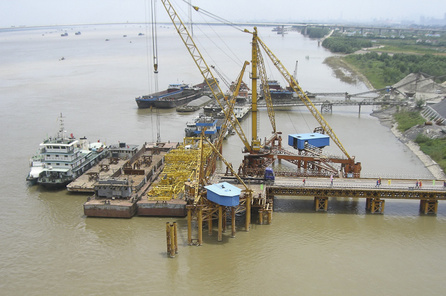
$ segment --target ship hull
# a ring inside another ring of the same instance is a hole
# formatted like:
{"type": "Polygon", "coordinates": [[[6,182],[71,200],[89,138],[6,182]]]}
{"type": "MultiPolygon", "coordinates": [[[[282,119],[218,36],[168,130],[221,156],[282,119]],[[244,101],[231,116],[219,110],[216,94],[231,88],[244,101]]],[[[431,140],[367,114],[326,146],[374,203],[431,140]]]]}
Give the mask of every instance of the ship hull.
{"type": "Polygon", "coordinates": [[[111,218],[131,218],[135,215],[136,211],[136,203],[127,201],[103,200],[88,200],[84,205],[84,215],[88,217],[111,218]]]}
{"type": "Polygon", "coordinates": [[[161,108],[165,109],[172,108],[186,104],[193,100],[198,98],[203,95],[207,88],[206,83],[205,82],[189,87],[185,85],[177,86],[176,90],[169,89],[159,92],[135,98],[138,108],[161,108]]]}
{"type": "Polygon", "coordinates": [[[137,202],[137,216],[153,216],[174,217],[185,217],[187,214],[186,205],[186,201],[178,199],[174,199],[167,201],[163,201],[141,200],[137,202]]]}
{"type": "Polygon", "coordinates": [[[162,109],[174,108],[188,103],[195,99],[196,99],[201,95],[198,93],[190,95],[184,97],[158,100],[154,102],[154,107],[162,109]]]}

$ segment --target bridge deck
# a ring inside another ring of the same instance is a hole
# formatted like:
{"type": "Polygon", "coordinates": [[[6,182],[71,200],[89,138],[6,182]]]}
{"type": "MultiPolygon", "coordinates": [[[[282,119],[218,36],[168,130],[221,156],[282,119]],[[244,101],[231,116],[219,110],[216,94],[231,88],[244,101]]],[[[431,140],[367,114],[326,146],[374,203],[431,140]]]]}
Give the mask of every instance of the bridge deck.
{"type": "Polygon", "coordinates": [[[277,195],[298,196],[327,197],[351,197],[355,198],[396,199],[433,200],[446,200],[446,190],[443,185],[443,181],[422,180],[422,187],[416,187],[417,180],[385,180],[383,179],[380,186],[376,186],[376,179],[335,179],[332,186],[329,179],[317,178],[306,178],[304,183],[302,178],[298,179],[284,178],[277,178],[274,185],[266,187],[266,194],[270,197],[277,195]]]}

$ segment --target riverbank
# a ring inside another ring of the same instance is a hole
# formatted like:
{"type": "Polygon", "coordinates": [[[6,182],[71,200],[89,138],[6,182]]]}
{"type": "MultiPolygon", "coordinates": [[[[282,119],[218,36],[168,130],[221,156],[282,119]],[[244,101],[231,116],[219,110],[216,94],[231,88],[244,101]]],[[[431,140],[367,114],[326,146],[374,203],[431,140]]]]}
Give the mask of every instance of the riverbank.
{"type": "Polygon", "coordinates": [[[374,88],[370,81],[368,80],[366,76],[361,73],[357,68],[343,60],[343,56],[333,56],[325,59],[324,62],[326,64],[333,70],[336,77],[342,81],[351,84],[355,84],[361,82],[366,85],[368,89],[373,90],[374,88]]]}
{"type": "Polygon", "coordinates": [[[409,137],[405,133],[401,133],[398,129],[398,125],[393,118],[393,114],[397,111],[396,107],[392,107],[387,109],[373,112],[371,115],[378,118],[381,124],[389,128],[395,136],[397,138],[403,143],[419,158],[434,177],[435,179],[440,180],[446,180],[446,174],[438,164],[427,155],[421,151],[419,145],[417,144],[409,137]]]}
{"type": "MultiPolygon", "coordinates": [[[[371,115],[378,118],[381,124],[389,128],[395,136],[403,143],[417,156],[436,179],[446,179],[446,175],[440,166],[427,155],[421,151],[419,145],[413,141],[413,137],[409,137],[397,130],[398,126],[393,117],[393,114],[397,112],[396,106],[382,110],[373,112],[371,115]]],[[[364,74],[363,74],[355,67],[342,59],[342,56],[334,56],[326,59],[324,63],[330,66],[333,70],[337,78],[348,83],[355,83],[358,79],[365,84],[372,91],[374,87],[364,74]]]]}

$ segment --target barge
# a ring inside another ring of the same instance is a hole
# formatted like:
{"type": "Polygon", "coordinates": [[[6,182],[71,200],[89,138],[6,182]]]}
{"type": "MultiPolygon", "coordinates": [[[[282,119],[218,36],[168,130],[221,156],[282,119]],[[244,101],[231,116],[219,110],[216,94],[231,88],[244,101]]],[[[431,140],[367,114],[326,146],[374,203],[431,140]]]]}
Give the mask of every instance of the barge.
{"type": "MultiPolygon", "coordinates": [[[[137,203],[156,179],[164,166],[164,157],[167,152],[179,144],[173,142],[171,143],[164,143],[150,144],[146,143],[133,155],[129,159],[125,161],[124,165],[119,169],[110,177],[98,180],[94,186],[94,193],[84,204],[84,214],[88,217],[130,218],[134,216],[137,212],[137,203]]],[[[119,145],[131,148],[130,145],[119,145]]],[[[121,153],[124,153],[122,149],[121,153]]]]}
{"type": "Polygon", "coordinates": [[[202,83],[192,86],[183,83],[179,84],[170,84],[166,90],[159,92],[147,95],[142,96],[135,98],[138,108],[174,108],[188,103],[196,99],[209,92],[209,88],[206,82],[202,82],[202,83]]]}

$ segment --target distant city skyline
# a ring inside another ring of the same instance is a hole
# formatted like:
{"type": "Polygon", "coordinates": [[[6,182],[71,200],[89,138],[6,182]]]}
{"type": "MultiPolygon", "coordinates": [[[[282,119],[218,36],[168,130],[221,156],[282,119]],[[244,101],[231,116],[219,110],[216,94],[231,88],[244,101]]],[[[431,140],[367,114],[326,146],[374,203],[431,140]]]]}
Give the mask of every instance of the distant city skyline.
{"type": "MultiPolygon", "coordinates": [[[[322,0],[303,1],[273,0],[228,0],[224,1],[208,0],[194,0],[192,4],[232,22],[321,22],[326,23],[336,21],[363,23],[416,23],[446,25],[446,0],[429,0],[425,1],[413,0],[396,0],[392,1],[384,0],[365,1],[351,0],[340,0],[336,1],[322,0]]],[[[151,0],[37,0],[16,0],[12,1],[0,1],[0,27],[79,24],[101,23],[147,22],[150,18],[150,10],[151,0]]],[[[183,17],[188,13],[187,1],[173,0],[172,4],[183,17]]],[[[160,23],[170,21],[160,1],[156,1],[157,9],[157,18],[160,23]]],[[[207,21],[201,15],[193,10],[193,20],[197,22],[207,21]]]]}

